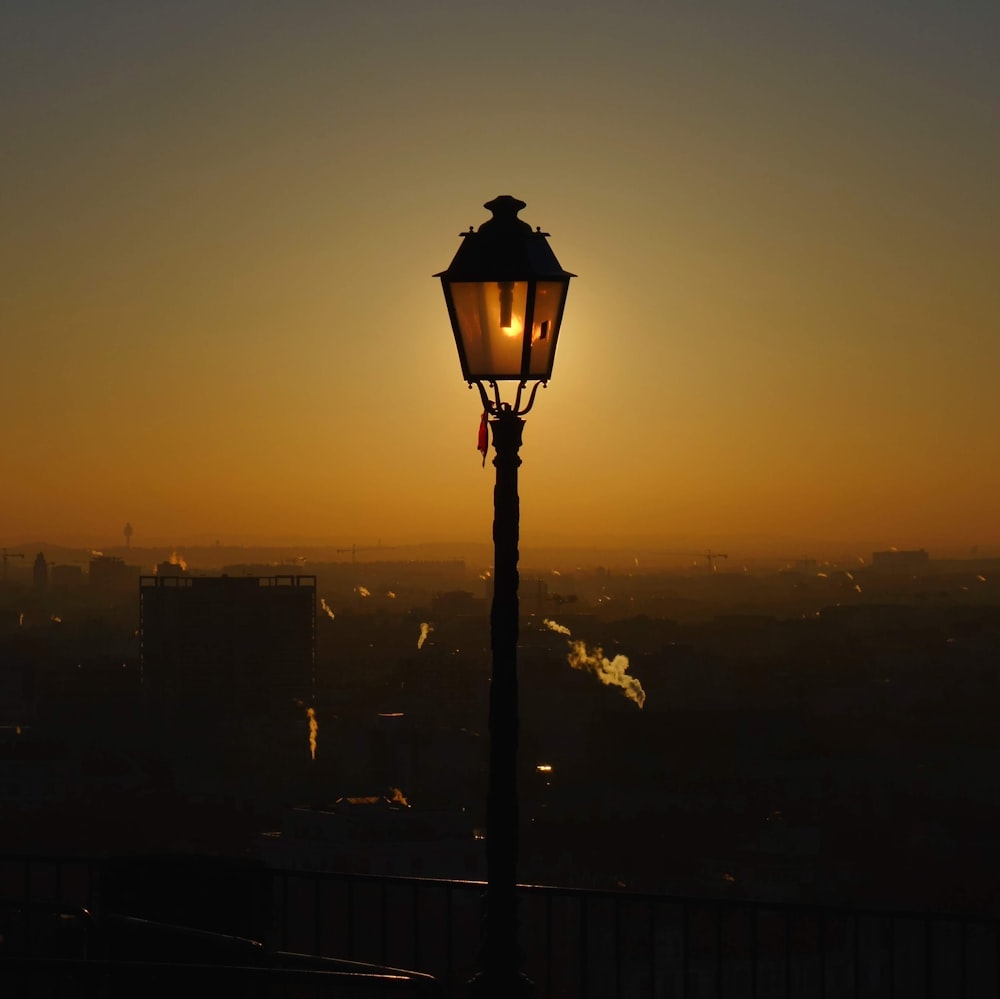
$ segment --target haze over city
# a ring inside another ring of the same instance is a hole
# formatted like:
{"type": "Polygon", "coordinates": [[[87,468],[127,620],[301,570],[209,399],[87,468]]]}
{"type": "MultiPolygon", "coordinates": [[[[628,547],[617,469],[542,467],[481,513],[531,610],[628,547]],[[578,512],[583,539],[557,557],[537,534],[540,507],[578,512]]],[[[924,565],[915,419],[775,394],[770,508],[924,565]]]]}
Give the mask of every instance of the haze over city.
{"type": "Polygon", "coordinates": [[[506,4],[503,16],[486,4],[139,3],[94,5],[14,0],[0,14],[0,116],[5,134],[2,340],[0,542],[7,546],[40,542],[102,548],[119,542],[127,520],[143,545],[279,543],[341,545],[489,541],[492,471],[475,451],[480,401],[463,383],[436,273],[449,263],[461,232],[484,221],[486,200],[506,192],[527,201],[521,217],[546,232],[562,264],[574,274],[552,379],[526,423],[520,484],[523,544],[804,552],[928,547],[937,553],[997,550],[998,304],[998,8],[990,3],[506,4]]]}

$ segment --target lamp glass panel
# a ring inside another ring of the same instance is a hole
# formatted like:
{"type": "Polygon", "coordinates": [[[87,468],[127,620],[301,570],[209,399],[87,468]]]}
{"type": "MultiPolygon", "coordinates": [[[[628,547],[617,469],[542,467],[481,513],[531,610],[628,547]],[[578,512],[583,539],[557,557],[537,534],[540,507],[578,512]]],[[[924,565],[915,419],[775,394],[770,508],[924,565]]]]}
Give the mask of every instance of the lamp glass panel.
{"type": "Polygon", "coordinates": [[[466,377],[471,380],[517,379],[521,378],[521,362],[528,282],[456,282],[450,284],[452,299],[466,362],[466,377]],[[501,319],[510,323],[505,327],[501,326],[501,319]]]}
{"type": "Polygon", "coordinates": [[[537,285],[531,335],[529,378],[548,378],[551,373],[556,340],[567,284],[559,281],[539,281],[537,285]]]}

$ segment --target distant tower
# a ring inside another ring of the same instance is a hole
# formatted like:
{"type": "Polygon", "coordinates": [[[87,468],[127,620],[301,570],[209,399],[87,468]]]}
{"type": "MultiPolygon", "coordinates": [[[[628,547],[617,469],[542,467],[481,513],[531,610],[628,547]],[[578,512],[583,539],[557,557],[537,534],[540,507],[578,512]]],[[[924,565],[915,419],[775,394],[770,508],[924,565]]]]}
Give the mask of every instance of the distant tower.
{"type": "Polygon", "coordinates": [[[123,531],[126,542],[126,547],[130,549],[130,540],[133,533],[133,529],[131,523],[127,522],[124,527],[123,531]]]}
{"type": "Polygon", "coordinates": [[[48,582],[48,565],[42,552],[39,552],[36,556],[33,567],[33,586],[36,591],[46,591],[48,582]]]}

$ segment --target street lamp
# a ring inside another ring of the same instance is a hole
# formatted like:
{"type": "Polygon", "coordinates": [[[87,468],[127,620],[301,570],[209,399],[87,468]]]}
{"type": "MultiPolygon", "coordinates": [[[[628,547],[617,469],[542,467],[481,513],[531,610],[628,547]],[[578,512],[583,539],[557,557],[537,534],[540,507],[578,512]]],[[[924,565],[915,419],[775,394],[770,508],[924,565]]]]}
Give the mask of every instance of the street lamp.
{"type": "Polygon", "coordinates": [[[532,408],[538,387],[550,379],[570,277],[575,276],[561,268],[543,233],[516,217],[526,203],[505,194],[484,205],[493,215],[476,230],[469,227],[448,269],[439,273],[465,381],[478,387],[495,448],[493,601],[491,611],[492,669],[489,702],[489,780],[486,817],[487,885],[479,969],[471,985],[479,995],[506,997],[530,992],[531,984],[520,972],[516,900],[518,838],[517,749],[519,727],[516,652],[518,637],[518,571],[519,507],[517,480],[524,415],[532,408]],[[515,383],[513,401],[501,400],[501,382],[515,383]],[[523,391],[534,381],[526,400],[523,391]]]}

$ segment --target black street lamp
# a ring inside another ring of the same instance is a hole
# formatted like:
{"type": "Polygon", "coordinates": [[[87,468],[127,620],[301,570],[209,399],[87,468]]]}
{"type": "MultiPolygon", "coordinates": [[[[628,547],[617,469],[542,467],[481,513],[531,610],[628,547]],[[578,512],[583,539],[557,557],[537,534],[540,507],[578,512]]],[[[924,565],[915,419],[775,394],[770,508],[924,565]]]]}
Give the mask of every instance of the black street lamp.
{"type": "Polygon", "coordinates": [[[531,984],[521,973],[517,926],[518,795],[517,791],[518,703],[516,656],[519,623],[518,576],[519,505],[517,483],[524,415],[532,408],[538,387],[550,379],[570,277],[575,276],[562,269],[548,244],[546,235],[516,217],[526,203],[505,194],[483,205],[494,215],[476,230],[468,229],[447,271],[439,272],[465,380],[478,387],[494,441],[496,477],[494,496],[494,572],[491,617],[492,668],[489,704],[489,775],[486,840],[488,878],[479,969],[471,984],[478,995],[507,997],[531,992],[531,984]],[[500,382],[516,383],[513,402],[501,401],[500,382]],[[532,380],[534,384],[525,403],[522,394],[532,380]]]}

